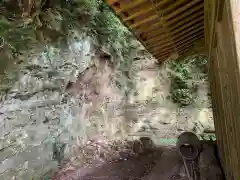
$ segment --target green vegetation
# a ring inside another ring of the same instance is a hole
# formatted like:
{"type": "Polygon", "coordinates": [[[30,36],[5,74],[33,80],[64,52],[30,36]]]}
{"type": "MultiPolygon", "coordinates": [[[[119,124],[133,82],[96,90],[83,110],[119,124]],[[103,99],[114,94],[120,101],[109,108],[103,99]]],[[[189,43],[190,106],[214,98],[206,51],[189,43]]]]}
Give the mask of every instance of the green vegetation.
{"type": "MultiPolygon", "coordinates": [[[[47,0],[29,1],[35,3],[30,5],[32,8],[28,10],[28,16],[23,9],[22,5],[10,0],[11,1],[0,1],[0,51],[0,59],[3,66],[3,62],[10,62],[10,59],[16,59],[19,54],[27,55],[31,49],[32,52],[42,46],[52,45],[63,48],[64,45],[67,45],[69,39],[73,39],[77,40],[82,34],[93,37],[96,48],[103,48],[108,51],[113,57],[113,64],[119,72],[119,76],[116,81],[119,87],[123,89],[126,87],[131,86],[131,70],[135,52],[138,43],[131,33],[120,21],[106,4],[101,0],[47,0]]],[[[10,63],[5,63],[6,67],[10,63]]]]}
{"type": "Polygon", "coordinates": [[[1,1],[0,4],[1,8],[0,23],[0,36],[1,48],[3,48],[9,52],[20,52],[24,50],[36,48],[36,45],[40,43],[45,45],[49,43],[64,42],[70,36],[75,37],[76,31],[96,37],[98,43],[105,46],[109,46],[110,50],[119,56],[125,56],[136,44],[136,42],[132,35],[125,26],[123,26],[119,20],[102,0],[59,0],[55,1],[49,0],[41,0],[37,1],[33,1],[32,7],[28,16],[23,16],[23,11],[21,6],[14,1],[1,1]]]}
{"type": "Polygon", "coordinates": [[[195,96],[198,88],[198,81],[201,80],[205,80],[207,77],[207,59],[205,56],[201,56],[193,55],[195,56],[190,56],[181,60],[177,61],[171,61],[170,63],[171,75],[171,89],[170,94],[173,101],[181,106],[186,106],[191,105],[194,101],[195,96]]]}

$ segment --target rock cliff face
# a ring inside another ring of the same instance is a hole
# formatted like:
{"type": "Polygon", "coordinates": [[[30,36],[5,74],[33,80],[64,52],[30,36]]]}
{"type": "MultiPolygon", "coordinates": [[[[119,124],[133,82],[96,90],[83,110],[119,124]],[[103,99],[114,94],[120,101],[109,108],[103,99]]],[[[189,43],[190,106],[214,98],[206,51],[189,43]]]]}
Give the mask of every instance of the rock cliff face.
{"type": "MultiPolygon", "coordinates": [[[[112,56],[106,53],[95,51],[90,38],[84,38],[79,41],[73,41],[67,49],[58,49],[50,47],[35,55],[22,68],[15,72],[16,80],[13,87],[3,96],[0,105],[0,179],[9,179],[25,180],[34,177],[38,177],[51,170],[56,169],[63,159],[74,156],[79,148],[90,140],[100,135],[105,137],[109,140],[133,139],[143,135],[155,138],[155,142],[159,143],[160,138],[175,137],[185,130],[195,131],[200,134],[205,129],[213,129],[212,114],[207,104],[194,106],[180,109],[168,99],[170,84],[166,65],[160,68],[156,67],[154,60],[148,53],[139,53],[133,67],[134,71],[133,80],[134,87],[130,91],[127,99],[123,90],[119,89],[113,81],[117,75],[116,69],[112,66],[111,61],[112,56]]],[[[199,98],[203,100],[208,90],[207,86],[203,84],[199,90],[199,98]]]]}

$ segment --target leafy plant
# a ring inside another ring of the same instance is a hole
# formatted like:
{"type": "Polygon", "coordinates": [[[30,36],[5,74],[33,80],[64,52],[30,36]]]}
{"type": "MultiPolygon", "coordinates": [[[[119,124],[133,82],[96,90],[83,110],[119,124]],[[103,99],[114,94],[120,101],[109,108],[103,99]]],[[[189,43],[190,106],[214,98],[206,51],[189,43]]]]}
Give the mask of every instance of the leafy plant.
{"type": "Polygon", "coordinates": [[[187,106],[193,103],[195,95],[196,92],[198,88],[198,84],[196,80],[197,79],[206,78],[207,76],[207,70],[206,66],[207,62],[207,58],[204,56],[200,56],[194,55],[196,56],[190,56],[184,59],[177,61],[171,61],[170,63],[171,75],[171,91],[170,89],[171,98],[173,101],[181,106],[187,106]],[[195,75],[198,74],[198,76],[195,75]]]}

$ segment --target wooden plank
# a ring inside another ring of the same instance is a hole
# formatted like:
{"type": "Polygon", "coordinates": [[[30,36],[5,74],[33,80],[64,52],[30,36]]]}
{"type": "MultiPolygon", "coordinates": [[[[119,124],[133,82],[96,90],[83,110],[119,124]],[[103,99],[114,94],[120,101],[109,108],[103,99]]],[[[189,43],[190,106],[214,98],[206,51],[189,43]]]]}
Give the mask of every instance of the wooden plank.
{"type": "Polygon", "coordinates": [[[192,37],[197,34],[201,33],[202,35],[204,32],[204,28],[202,27],[199,28],[194,30],[195,31],[189,31],[191,32],[184,34],[186,35],[180,36],[180,37],[175,39],[174,43],[178,43],[180,41],[187,39],[188,37],[192,37]]]}
{"type": "Polygon", "coordinates": [[[147,40],[144,42],[149,43],[156,41],[157,40],[155,39],[160,40],[164,38],[168,38],[169,36],[169,34],[164,31],[162,29],[160,30],[159,31],[156,35],[155,33],[155,36],[147,37],[147,40]]]}
{"type": "Polygon", "coordinates": [[[167,45],[163,47],[162,46],[158,46],[160,47],[156,49],[153,49],[154,52],[162,53],[166,53],[172,51],[173,48],[174,50],[175,46],[173,44],[169,44],[167,47],[167,45]]]}
{"type": "Polygon", "coordinates": [[[182,32],[184,30],[190,26],[191,26],[202,21],[203,21],[204,17],[203,16],[199,16],[201,17],[197,18],[194,20],[184,25],[178,29],[177,29],[174,31],[172,31],[172,34],[175,35],[178,33],[182,32]]]}
{"type": "MultiPolygon", "coordinates": [[[[123,19],[124,23],[126,21],[128,21],[132,19],[142,15],[145,14],[149,13],[150,11],[154,11],[155,13],[155,9],[151,3],[151,7],[147,8],[148,9],[144,8],[143,9],[145,10],[141,10],[133,14],[128,17],[123,19]]],[[[154,6],[159,7],[167,3],[169,0],[163,0],[159,2],[154,6]]]]}
{"type": "Polygon", "coordinates": [[[191,26],[191,27],[184,30],[172,37],[175,39],[176,39],[184,35],[185,34],[189,33],[191,31],[195,31],[199,29],[204,29],[203,23],[199,24],[197,24],[193,26],[191,26]]]}
{"type": "Polygon", "coordinates": [[[151,7],[143,10],[141,10],[133,14],[132,14],[129,16],[125,18],[123,18],[123,22],[125,22],[131,20],[140,16],[151,12],[152,11],[154,11],[152,5],[151,7]]]}
{"type": "Polygon", "coordinates": [[[200,17],[204,18],[204,12],[202,11],[200,11],[196,13],[191,16],[190,16],[187,18],[181,21],[180,21],[172,26],[169,27],[170,31],[171,31],[178,28],[179,27],[184,25],[187,24],[187,23],[192,21],[200,17]]]}
{"type": "Polygon", "coordinates": [[[165,44],[161,46],[159,46],[155,48],[153,48],[153,51],[158,51],[160,48],[162,51],[166,51],[172,48],[177,47],[185,43],[186,45],[189,41],[190,42],[193,40],[198,39],[198,38],[203,36],[204,32],[202,31],[201,33],[201,31],[187,38],[178,40],[177,42],[172,43],[172,42],[168,44],[165,44]]]}
{"type": "Polygon", "coordinates": [[[146,46],[150,47],[148,48],[153,48],[157,46],[157,47],[162,46],[160,47],[165,46],[167,46],[173,44],[172,40],[168,38],[165,39],[161,41],[158,41],[158,42],[154,44],[152,43],[146,46]]]}
{"type": "MultiPolygon", "coordinates": [[[[189,32],[195,29],[196,28],[201,27],[199,28],[203,27],[203,23],[199,24],[195,24],[194,26],[191,26],[191,25],[195,23],[195,21],[194,21],[190,22],[190,23],[186,25],[181,27],[182,28],[177,29],[173,32],[172,31],[172,36],[175,40],[176,39],[189,32]],[[189,29],[186,27],[189,27],[190,25],[191,27],[189,29]],[[183,31],[177,32],[180,30],[179,29],[183,31]],[[184,29],[185,28],[187,29],[184,29]]],[[[151,42],[151,46],[148,47],[155,47],[153,46],[158,45],[162,43],[163,42],[159,42],[159,39],[162,39],[161,36],[162,38],[161,34],[159,38],[158,36],[154,38],[149,42],[151,42]]],[[[166,40],[168,39],[167,37],[171,37],[170,36],[169,34],[166,34],[166,38],[164,41],[164,42],[168,42],[170,40],[166,40]]]]}
{"type": "Polygon", "coordinates": [[[204,2],[204,0],[194,0],[192,1],[184,6],[183,6],[172,13],[168,15],[165,16],[166,19],[169,19],[183,12],[194,5],[200,2],[204,2]]]}
{"type": "Polygon", "coordinates": [[[175,52],[172,50],[167,52],[161,53],[157,52],[155,53],[156,57],[161,58],[162,58],[166,57],[170,54],[175,52]]]}
{"type": "MultiPolygon", "coordinates": [[[[159,16],[155,14],[151,16],[142,20],[142,21],[137,22],[129,26],[131,28],[137,28],[137,27],[146,23],[154,20],[158,18],[159,16]]],[[[161,19],[160,20],[161,22],[161,19]]]]}
{"type": "Polygon", "coordinates": [[[173,49],[170,50],[162,52],[158,51],[155,52],[156,56],[157,57],[161,57],[162,58],[171,54],[175,52],[173,49]]]}
{"type": "Polygon", "coordinates": [[[165,40],[169,39],[169,34],[165,33],[166,32],[161,32],[161,34],[150,39],[148,39],[144,42],[148,44],[153,44],[154,42],[158,42],[158,43],[162,40],[167,41],[165,40]]]}
{"type": "MultiPolygon", "coordinates": [[[[190,1],[188,0],[179,0],[175,1],[175,3],[172,3],[168,8],[164,9],[161,10],[160,15],[170,14],[168,13],[175,11],[175,9],[176,7],[181,5],[185,2],[190,1]]],[[[184,6],[186,6],[185,4],[184,6]]]]}
{"type": "MultiPolygon", "coordinates": [[[[240,179],[240,144],[239,140],[240,116],[239,105],[240,107],[240,67],[239,62],[240,57],[239,46],[240,38],[239,34],[240,30],[239,21],[239,11],[240,5],[239,1],[229,0],[231,1],[225,1],[222,18],[218,19],[217,15],[219,11],[212,7],[212,15],[213,17],[208,32],[210,37],[212,36],[211,40],[210,51],[210,55],[212,55],[214,51],[215,44],[212,33],[213,30],[217,30],[217,33],[219,38],[219,42],[217,46],[222,53],[218,57],[214,56],[213,61],[217,60],[220,66],[226,70],[225,73],[221,72],[220,76],[215,79],[221,82],[221,78],[225,77],[228,84],[225,86],[220,86],[216,89],[221,89],[223,96],[222,95],[223,102],[223,106],[229,108],[224,112],[218,112],[220,119],[215,120],[215,122],[221,121],[222,125],[217,135],[222,142],[222,146],[220,149],[224,162],[224,168],[227,180],[235,179],[236,180],[240,179]],[[217,25],[221,24],[217,29],[217,25]]],[[[216,108],[216,105],[213,105],[213,108],[216,108]]],[[[217,1],[218,3],[223,2],[221,1],[217,1]]]]}
{"type": "MultiPolygon", "coordinates": [[[[204,27],[204,26],[203,22],[199,22],[201,23],[198,23],[190,27],[185,29],[173,37],[179,37],[177,36],[182,35],[189,32],[189,31],[193,30],[197,28],[204,27]]],[[[159,32],[151,32],[152,36],[156,35],[155,36],[154,38],[158,38],[156,37],[161,36],[162,32],[158,33],[159,32]]],[[[167,33],[166,37],[170,36],[168,34],[167,33]]]]}
{"type": "MultiPolygon", "coordinates": [[[[149,40],[153,38],[156,38],[158,34],[159,35],[162,35],[163,31],[161,30],[162,31],[157,30],[155,31],[150,32],[151,36],[147,36],[148,41],[149,40]]],[[[199,26],[203,26],[203,22],[200,24],[198,24],[189,28],[190,29],[194,29],[195,27],[201,25],[199,26]]]]}
{"type": "Polygon", "coordinates": [[[198,35],[197,37],[187,40],[189,41],[184,43],[178,43],[180,44],[176,45],[177,50],[179,51],[183,50],[183,47],[184,49],[187,45],[187,48],[190,43],[191,45],[190,46],[194,44],[194,42],[195,42],[200,39],[204,37],[203,33],[202,35],[198,35]]]}
{"type": "MultiPolygon", "coordinates": [[[[181,8],[180,8],[177,10],[173,12],[173,13],[163,17],[163,20],[165,20],[167,27],[169,24],[173,24],[170,22],[168,24],[168,20],[173,17],[173,16],[179,14],[175,12],[177,12],[181,13],[190,7],[199,2],[203,0],[194,0],[196,1],[191,1],[193,2],[189,3],[181,8]]],[[[147,33],[155,29],[160,27],[161,29],[162,25],[162,22],[158,22],[154,24],[150,27],[144,28],[138,30],[137,34],[144,33],[142,32],[147,33]]]]}
{"type": "Polygon", "coordinates": [[[200,5],[193,8],[189,10],[178,16],[172,20],[170,21],[168,25],[171,25],[177,22],[178,22],[194,13],[198,12],[199,11],[203,11],[204,5],[205,4],[200,4],[200,5]]]}
{"type": "Polygon", "coordinates": [[[145,0],[133,0],[135,1],[121,6],[119,10],[116,11],[116,15],[117,13],[118,15],[122,12],[127,11],[127,10],[135,7],[147,1],[145,0]]]}

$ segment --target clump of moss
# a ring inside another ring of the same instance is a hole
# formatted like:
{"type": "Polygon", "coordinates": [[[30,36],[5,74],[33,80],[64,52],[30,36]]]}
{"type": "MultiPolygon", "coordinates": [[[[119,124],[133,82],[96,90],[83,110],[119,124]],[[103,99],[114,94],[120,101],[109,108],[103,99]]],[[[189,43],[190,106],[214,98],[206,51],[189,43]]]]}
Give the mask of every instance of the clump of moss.
{"type": "Polygon", "coordinates": [[[171,98],[173,101],[181,106],[187,106],[192,104],[196,95],[196,92],[198,88],[198,80],[207,78],[207,59],[205,56],[197,55],[193,55],[195,56],[190,56],[181,60],[177,61],[171,61],[170,63],[171,75],[171,87],[170,94],[171,98]]]}

